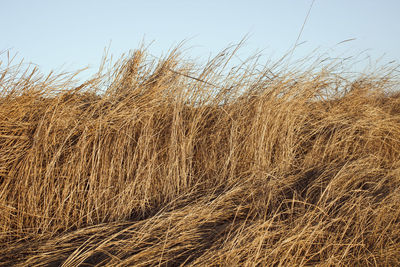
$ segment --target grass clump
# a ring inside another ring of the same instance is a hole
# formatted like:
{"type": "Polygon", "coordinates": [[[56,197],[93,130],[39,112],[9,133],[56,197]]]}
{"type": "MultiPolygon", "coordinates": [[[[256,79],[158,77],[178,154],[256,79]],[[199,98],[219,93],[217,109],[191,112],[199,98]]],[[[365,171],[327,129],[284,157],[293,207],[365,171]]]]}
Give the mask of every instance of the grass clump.
{"type": "Polygon", "coordinates": [[[400,95],[392,92],[397,80],[391,73],[362,75],[351,77],[336,71],[337,66],[331,65],[300,71],[277,67],[260,69],[253,61],[227,70],[227,63],[236,49],[226,50],[201,68],[183,59],[177,49],[159,61],[148,60],[146,51],[141,49],[121,60],[109,72],[77,85],[73,74],[41,77],[36,70],[22,70],[22,65],[3,64],[0,74],[0,263],[4,265],[31,266],[115,266],[190,265],[194,266],[355,265],[400,265],[400,95]]]}

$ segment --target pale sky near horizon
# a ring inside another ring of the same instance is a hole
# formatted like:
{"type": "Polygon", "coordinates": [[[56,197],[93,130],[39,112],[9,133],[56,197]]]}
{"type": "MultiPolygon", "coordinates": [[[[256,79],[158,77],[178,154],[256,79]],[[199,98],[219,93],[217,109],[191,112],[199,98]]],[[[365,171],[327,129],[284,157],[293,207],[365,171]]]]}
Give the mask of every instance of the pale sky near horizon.
{"type": "MultiPolygon", "coordinates": [[[[243,1],[213,0],[193,1],[173,0],[165,1],[157,0],[141,1],[71,0],[67,1],[47,0],[30,1],[26,0],[3,0],[0,12],[0,23],[3,27],[0,40],[0,51],[10,50],[11,54],[18,53],[18,58],[24,58],[24,62],[37,64],[42,73],[48,73],[51,69],[71,71],[88,66],[92,69],[86,72],[87,76],[96,71],[104,52],[105,47],[109,47],[111,53],[115,57],[138,47],[142,41],[150,45],[149,52],[157,56],[167,53],[169,49],[183,40],[187,40],[184,46],[186,55],[206,58],[215,55],[230,44],[237,43],[248,33],[247,42],[238,54],[244,59],[260,49],[269,58],[278,58],[290,50],[295,43],[313,0],[283,0],[265,1],[249,0],[243,1]]],[[[304,43],[293,53],[298,59],[315,49],[328,50],[335,56],[344,52],[348,55],[354,55],[364,51],[373,61],[383,56],[381,64],[393,61],[400,64],[400,15],[400,0],[315,0],[298,43],[304,43]],[[347,38],[356,40],[336,45],[347,38]]]]}

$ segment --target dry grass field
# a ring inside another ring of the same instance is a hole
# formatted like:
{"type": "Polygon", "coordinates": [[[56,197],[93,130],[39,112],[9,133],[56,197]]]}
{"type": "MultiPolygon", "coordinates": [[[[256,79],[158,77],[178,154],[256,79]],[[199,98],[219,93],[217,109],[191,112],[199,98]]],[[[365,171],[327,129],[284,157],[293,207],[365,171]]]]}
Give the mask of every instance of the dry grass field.
{"type": "Polygon", "coordinates": [[[392,92],[398,81],[391,71],[352,77],[336,71],[333,65],[313,69],[263,68],[248,62],[230,69],[225,66],[236,49],[224,51],[201,68],[181,56],[178,48],[161,60],[150,60],[143,48],[122,59],[104,75],[77,85],[73,80],[73,74],[42,76],[35,70],[7,62],[1,64],[0,77],[0,265],[5,266],[334,266],[400,266],[400,95],[392,92]]]}

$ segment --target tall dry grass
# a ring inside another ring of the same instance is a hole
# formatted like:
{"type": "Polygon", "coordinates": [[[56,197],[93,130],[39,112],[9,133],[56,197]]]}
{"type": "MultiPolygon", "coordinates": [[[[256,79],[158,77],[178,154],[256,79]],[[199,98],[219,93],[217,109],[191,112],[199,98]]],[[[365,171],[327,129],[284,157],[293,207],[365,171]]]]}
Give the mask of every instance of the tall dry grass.
{"type": "Polygon", "coordinates": [[[154,265],[169,266],[185,265],[202,266],[264,266],[349,265],[372,266],[400,265],[400,96],[389,92],[396,80],[386,74],[377,73],[350,78],[343,73],[337,73],[332,65],[300,71],[294,69],[262,68],[250,61],[229,70],[227,63],[236,49],[225,51],[201,68],[185,60],[177,49],[159,61],[149,60],[145,50],[139,50],[122,60],[103,76],[96,77],[80,85],[73,81],[74,74],[41,76],[38,71],[3,62],[0,75],[0,261],[1,265],[34,266],[150,266],[154,265]]]}

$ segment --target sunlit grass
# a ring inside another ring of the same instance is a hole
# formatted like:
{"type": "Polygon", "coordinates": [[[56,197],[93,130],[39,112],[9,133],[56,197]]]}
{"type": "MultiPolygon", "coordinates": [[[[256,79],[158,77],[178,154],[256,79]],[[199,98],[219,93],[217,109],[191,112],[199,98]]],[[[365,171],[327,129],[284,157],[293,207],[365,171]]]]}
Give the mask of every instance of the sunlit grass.
{"type": "Polygon", "coordinates": [[[23,65],[2,64],[0,75],[0,263],[5,265],[36,266],[61,265],[65,266],[92,265],[127,266],[169,265],[224,266],[381,265],[400,265],[400,99],[398,94],[388,92],[395,87],[396,77],[390,72],[353,76],[338,72],[335,65],[318,66],[312,63],[312,69],[298,69],[261,67],[251,60],[230,69],[226,67],[235,48],[223,52],[201,68],[186,60],[175,50],[159,61],[149,60],[145,49],[139,50],[120,60],[109,72],[77,85],[73,74],[40,76],[36,70],[23,69],[23,65]]]}

